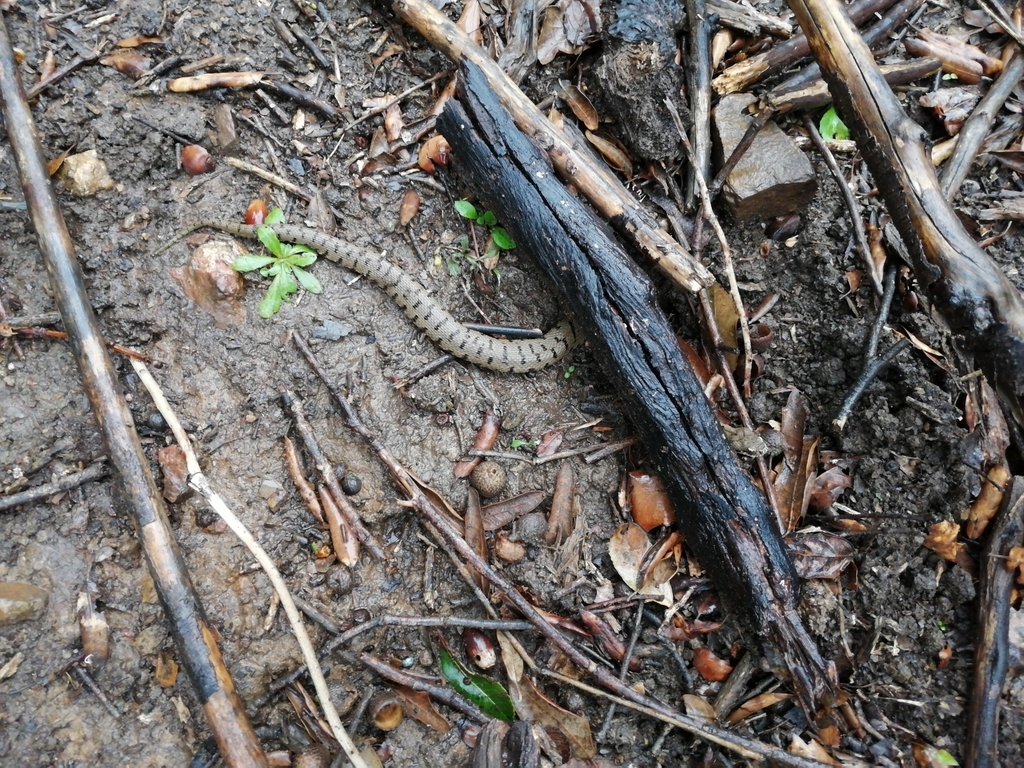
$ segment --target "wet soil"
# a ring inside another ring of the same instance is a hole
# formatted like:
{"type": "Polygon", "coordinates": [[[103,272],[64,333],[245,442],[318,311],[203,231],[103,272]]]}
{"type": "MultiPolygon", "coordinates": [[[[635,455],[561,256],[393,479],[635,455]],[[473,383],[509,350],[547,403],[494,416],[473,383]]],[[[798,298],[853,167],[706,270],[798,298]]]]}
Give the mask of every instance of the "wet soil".
{"type": "MultiPolygon", "coordinates": [[[[415,170],[365,172],[360,164],[379,117],[343,134],[340,129],[368,98],[399,92],[449,65],[410,32],[361,3],[332,8],[334,73],[303,62],[306,87],[342,102],[346,119],[335,123],[282,102],[291,124],[281,124],[251,90],[174,94],[157,87],[137,89],[130,77],[98,64],[83,67],[39,96],[33,111],[47,154],[96,149],[117,185],[93,196],[59,198],[87,277],[90,298],[107,338],[143,351],[162,363],[157,377],[196,442],[205,472],[275,559],[295,592],[344,627],[361,608],[375,615],[482,615],[456,572],[409,510],[369,451],[346,430],[321,386],[287,340],[292,329],[309,335],[329,321],[349,327],[347,336],[313,344],[372,427],[407,466],[461,508],[467,487],[451,475],[488,407],[497,403],[506,419],[498,450],[561,428],[568,447],[629,437],[632,427],[617,415],[615,390],[583,347],[558,366],[530,375],[495,374],[453,362],[403,390],[392,384],[438,354],[379,289],[326,262],[312,268],[325,287],[321,296],[304,295],[267,322],[255,313],[265,284],[248,278],[245,322],[219,329],[170,275],[189,258],[186,244],[154,257],[153,250],[196,216],[240,217],[250,200],[261,196],[302,222],[307,209],[275,187],[220,162],[211,174],[193,177],[180,170],[176,143],[135,116],[220,152],[212,143],[215,107],[226,103],[239,120],[240,156],[325,196],[342,214],[339,233],[351,242],[387,252],[467,321],[478,321],[477,304],[501,324],[550,327],[559,307],[524,252],[503,255],[497,293],[482,295],[468,267],[453,277],[446,264],[464,227],[437,181],[415,170]],[[291,489],[280,447],[290,427],[277,398],[281,387],[299,393],[332,461],[362,478],[356,505],[393,559],[384,565],[365,554],[354,569],[318,561],[310,551],[328,540],[291,489]],[[399,205],[407,189],[417,189],[424,202],[408,234],[397,227],[399,205]],[[272,512],[264,496],[268,481],[288,491],[272,512]],[[401,51],[375,61],[394,42],[401,51]]],[[[959,519],[979,481],[965,462],[961,382],[918,352],[905,353],[872,386],[840,438],[826,427],[861,368],[864,342],[875,311],[869,287],[851,293],[846,273],[861,266],[849,247],[847,213],[825,166],[815,158],[820,187],[794,243],[767,247],[761,227],[726,222],[745,299],[753,305],[773,291],[781,297],[767,317],[775,335],[748,406],[759,425],[777,419],[792,387],[803,391],[809,404],[808,430],[839,455],[855,479],[841,503],[870,517],[873,531],[849,536],[857,557],[841,584],[816,582],[805,587],[807,621],[826,655],[839,660],[845,688],[875,734],[843,745],[878,765],[913,764],[911,744],[924,743],[961,757],[975,622],[973,578],[921,546],[931,523],[959,519]],[[939,651],[949,647],[953,658],[940,666],[939,651]]],[[[186,678],[157,672],[177,656],[115,483],[107,478],[0,515],[0,581],[27,581],[49,592],[45,613],[35,620],[0,628],[0,665],[23,653],[17,673],[0,683],[0,764],[177,766],[211,759],[209,732],[186,678]],[[112,631],[111,658],[95,679],[119,718],[63,670],[79,649],[76,597],[92,581],[112,631]]],[[[280,615],[268,619],[272,590],[245,550],[216,525],[206,504],[195,498],[170,506],[175,533],[242,697],[268,749],[306,750],[310,741],[283,695],[257,708],[254,700],[300,663],[298,649],[280,615]]],[[[48,40],[32,8],[7,15],[11,37],[25,53],[21,76],[33,83],[48,50],[63,64],[76,54],[70,35],[87,48],[138,34],[161,33],[165,46],[145,49],[157,61],[174,52],[189,62],[224,53],[223,69],[276,71],[281,47],[270,14],[297,20],[294,6],[214,2],[198,6],[92,2],[56,23],[67,34],[48,40]]],[[[21,354],[5,342],[0,402],[0,486],[29,473],[29,486],[48,481],[103,453],[71,352],[60,340],[21,340],[21,354]]],[[[641,449],[589,465],[573,458],[584,519],[580,549],[567,558],[520,521],[509,533],[526,541],[527,559],[503,568],[540,606],[569,615],[593,600],[605,580],[626,593],[608,559],[608,537],[623,520],[616,501],[622,472],[644,464],[641,449]]],[[[631,712],[618,710],[604,729],[606,702],[548,685],[548,695],[590,719],[602,757],[617,765],[679,764],[702,757],[707,747],[631,712]]],[[[0,294],[9,314],[27,315],[54,310],[27,213],[5,208],[0,211],[0,294]]],[[[440,734],[409,718],[387,735],[361,720],[352,730],[357,739],[389,746],[392,766],[463,765],[469,756],[458,727],[440,734]]],[[[636,678],[650,693],[678,706],[687,691],[712,695],[714,687],[691,671],[692,644],[682,643],[648,662],[636,678]]],[[[393,628],[366,633],[350,646],[434,674],[429,633],[393,628]]],[[[152,454],[170,442],[129,365],[115,359],[135,419],[152,454]]],[[[338,661],[328,674],[337,706],[350,715],[366,690],[386,687],[367,670],[338,661]]],[[[1017,679],[1006,696],[999,743],[1005,765],[1021,764],[1024,692],[1017,679]]],[[[790,733],[803,727],[798,709],[783,705],[745,725],[760,739],[788,745],[790,733]]],[[[551,488],[556,466],[503,459],[510,478],[506,493],[551,488]]],[[[932,319],[896,309],[890,319],[950,355],[949,337],[932,319]]],[[[1018,235],[1013,231],[991,248],[1012,279],[1021,284],[1018,235]]],[[[22,199],[7,141],[0,142],[0,193],[22,199]]],[[[662,284],[666,305],[693,341],[690,307],[662,284]]],[[[424,114],[435,98],[427,90],[402,104],[408,123],[424,114]]],[[[974,191],[1011,186],[1013,179],[988,167],[974,191]]],[[[705,641],[726,657],[734,637],[727,629],[705,641]]],[[[547,657],[541,642],[526,634],[526,648],[547,657]]],[[[632,627],[632,609],[617,618],[632,627]]]]}

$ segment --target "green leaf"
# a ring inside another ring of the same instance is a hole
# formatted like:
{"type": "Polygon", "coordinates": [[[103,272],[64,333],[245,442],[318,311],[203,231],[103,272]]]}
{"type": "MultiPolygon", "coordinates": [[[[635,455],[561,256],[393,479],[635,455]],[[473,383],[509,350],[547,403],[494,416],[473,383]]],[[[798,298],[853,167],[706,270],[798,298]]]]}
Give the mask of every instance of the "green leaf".
{"type": "Polygon", "coordinates": [[[446,262],[448,271],[451,277],[458,277],[461,273],[461,267],[457,258],[449,258],[446,262]]]}
{"type": "Polygon", "coordinates": [[[307,250],[305,251],[299,250],[299,247],[292,245],[284,245],[285,252],[283,259],[288,263],[294,266],[303,267],[307,267],[315,263],[318,257],[316,252],[307,250]]]}
{"type": "Polygon", "coordinates": [[[293,267],[292,270],[300,285],[307,291],[311,293],[318,294],[322,292],[322,286],[317,278],[305,270],[299,267],[293,267]]]}
{"type": "Polygon", "coordinates": [[[284,299],[284,287],[279,274],[270,285],[264,298],[261,302],[258,308],[259,315],[265,319],[270,318],[279,311],[284,299]]]}
{"type": "Polygon", "coordinates": [[[491,235],[496,245],[503,250],[510,250],[516,248],[516,243],[509,233],[503,227],[496,227],[491,230],[491,235]]]}
{"type": "Polygon", "coordinates": [[[458,200],[460,201],[455,201],[454,206],[457,213],[464,218],[471,220],[475,220],[479,217],[477,211],[474,205],[465,200],[458,200]]]}
{"type": "Polygon", "coordinates": [[[469,673],[443,648],[438,648],[438,656],[441,674],[457,692],[464,696],[489,716],[511,723],[514,718],[514,709],[511,699],[503,686],[487,677],[469,673]]]}
{"type": "Polygon", "coordinates": [[[256,233],[258,238],[270,252],[276,256],[281,256],[282,245],[277,235],[269,225],[263,224],[257,228],[256,233]]]}
{"type": "Polygon", "coordinates": [[[284,223],[285,219],[285,215],[283,211],[280,207],[274,207],[268,214],[264,222],[267,225],[272,225],[284,223]]]}
{"type": "Polygon", "coordinates": [[[849,138],[849,131],[847,127],[839,117],[834,107],[831,107],[822,117],[819,126],[819,131],[821,135],[826,141],[837,140],[845,140],[849,138]]]}
{"type": "Polygon", "coordinates": [[[274,256],[248,254],[237,259],[231,266],[233,270],[244,273],[254,271],[270,264],[276,260],[274,256]]]}
{"type": "Polygon", "coordinates": [[[939,765],[956,766],[960,765],[953,755],[946,750],[942,749],[938,749],[934,754],[932,758],[935,763],[939,765]]]}
{"type": "Polygon", "coordinates": [[[480,214],[478,221],[479,223],[485,226],[492,227],[498,222],[493,212],[489,211],[485,211],[480,214]]]}

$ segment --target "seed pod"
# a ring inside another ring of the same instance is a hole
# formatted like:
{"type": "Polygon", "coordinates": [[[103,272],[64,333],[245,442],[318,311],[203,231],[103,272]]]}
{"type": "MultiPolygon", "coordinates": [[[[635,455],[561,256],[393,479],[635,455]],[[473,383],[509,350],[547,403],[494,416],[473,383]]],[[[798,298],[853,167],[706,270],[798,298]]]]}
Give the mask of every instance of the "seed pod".
{"type": "Polygon", "coordinates": [[[480,495],[485,498],[491,498],[497,496],[505,487],[507,480],[506,472],[502,466],[492,461],[484,461],[475,468],[469,477],[470,484],[479,491],[480,495]]]}
{"type": "Polygon", "coordinates": [[[466,628],[463,632],[463,640],[466,653],[478,667],[485,670],[493,667],[497,659],[494,645],[489,636],[481,630],[476,628],[466,628]]]}
{"type": "Polygon", "coordinates": [[[375,727],[384,731],[391,731],[398,727],[404,717],[404,709],[401,703],[392,692],[376,694],[371,700],[368,710],[375,727]]]}
{"type": "Polygon", "coordinates": [[[181,164],[185,171],[190,175],[198,175],[210,172],[216,167],[216,162],[206,149],[199,145],[187,145],[181,149],[181,164]]]}
{"type": "Polygon", "coordinates": [[[93,671],[98,671],[109,657],[110,650],[109,645],[110,634],[109,627],[103,613],[96,610],[92,593],[85,591],[79,593],[77,606],[79,615],[80,636],[82,643],[82,648],[85,655],[82,665],[93,671]]]}

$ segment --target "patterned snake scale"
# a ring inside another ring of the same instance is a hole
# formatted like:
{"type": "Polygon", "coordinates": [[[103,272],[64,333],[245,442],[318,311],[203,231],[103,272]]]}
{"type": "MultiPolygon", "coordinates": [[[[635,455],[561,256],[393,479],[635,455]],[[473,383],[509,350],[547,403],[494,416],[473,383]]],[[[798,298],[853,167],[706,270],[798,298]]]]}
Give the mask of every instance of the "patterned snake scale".
{"type": "MultiPolygon", "coordinates": [[[[381,255],[310,228],[295,225],[279,224],[272,227],[281,241],[306,245],[325,257],[365,277],[380,287],[401,307],[412,322],[442,349],[458,358],[495,371],[521,373],[539,370],[561,360],[578,342],[576,331],[568,320],[562,321],[540,338],[524,340],[501,340],[466,328],[430,296],[424,287],[398,267],[389,262],[381,255]]],[[[256,227],[218,219],[204,219],[192,223],[186,232],[201,228],[210,228],[240,237],[254,239],[256,227]]]]}

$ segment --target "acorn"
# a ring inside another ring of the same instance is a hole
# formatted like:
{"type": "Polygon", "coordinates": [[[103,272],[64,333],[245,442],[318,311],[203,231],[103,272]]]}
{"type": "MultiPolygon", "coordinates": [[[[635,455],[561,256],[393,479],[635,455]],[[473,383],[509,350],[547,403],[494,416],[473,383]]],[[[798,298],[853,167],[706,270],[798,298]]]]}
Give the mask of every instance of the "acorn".
{"type": "Polygon", "coordinates": [[[376,694],[371,700],[368,711],[375,726],[379,729],[385,731],[391,731],[398,727],[404,717],[404,708],[398,699],[392,692],[376,694]]]}

